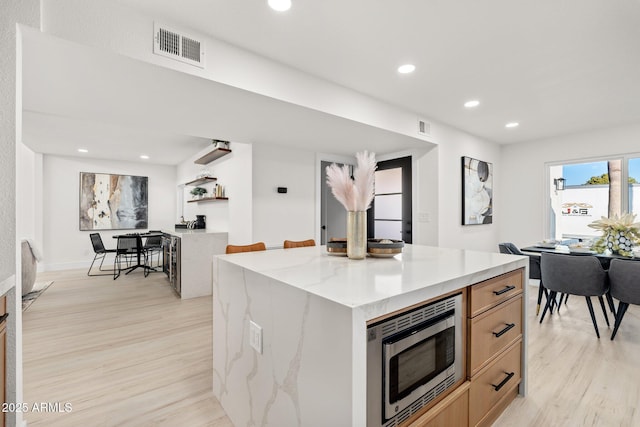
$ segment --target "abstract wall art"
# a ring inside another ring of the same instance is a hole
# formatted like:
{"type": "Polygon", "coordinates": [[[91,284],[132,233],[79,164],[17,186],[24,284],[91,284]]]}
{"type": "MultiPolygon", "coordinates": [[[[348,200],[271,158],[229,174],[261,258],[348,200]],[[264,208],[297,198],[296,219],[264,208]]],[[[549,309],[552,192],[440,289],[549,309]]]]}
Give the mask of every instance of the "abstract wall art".
{"type": "Polygon", "coordinates": [[[112,174],[80,172],[80,192],[79,225],[81,231],[93,230],[146,229],[148,225],[148,177],[112,174]]]}
{"type": "Polygon", "coordinates": [[[486,162],[464,156],[462,158],[462,225],[483,224],[492,224],[493,210],[493,167],[491,163],[486,162]]]}

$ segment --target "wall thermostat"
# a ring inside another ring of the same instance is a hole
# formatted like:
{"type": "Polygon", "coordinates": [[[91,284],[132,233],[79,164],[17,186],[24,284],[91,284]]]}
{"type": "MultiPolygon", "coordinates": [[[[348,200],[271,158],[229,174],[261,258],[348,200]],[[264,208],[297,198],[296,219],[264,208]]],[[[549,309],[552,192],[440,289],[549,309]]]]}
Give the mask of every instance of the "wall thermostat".
{"type": "Polygon", "coordinates": [[[287,193],[287,188],[285,187],[277,187],[277,192],[280,193],[287,193]]]}

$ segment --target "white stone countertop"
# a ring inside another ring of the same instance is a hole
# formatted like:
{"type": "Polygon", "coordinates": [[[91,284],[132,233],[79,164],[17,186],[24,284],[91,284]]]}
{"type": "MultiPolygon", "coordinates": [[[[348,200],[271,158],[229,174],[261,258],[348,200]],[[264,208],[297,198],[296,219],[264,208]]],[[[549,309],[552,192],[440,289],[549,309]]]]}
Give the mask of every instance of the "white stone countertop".
{"type": "Polygon", "coordinates": [[[405,245],[403,253],[390,258],[367,258],[363,260],[351,260],[344,256],[328,255],[325,246],[273,250],[224,255],[218,255],[219,261],[231,263],[351,308],[363,307],[382,302],[394,297],[415,292],[437,296],[528,265],[528,257],[485,252],[415,245],[405,245]]]}
{"type": "Polygon", "coordinates": [[[168,234],[173,235],[178,237],[182,237],[191,235],[212,234],[227,234],[227,231],[219,231],[207,229],[181,229],[169,230],[163,229],[162,232],[168,234]]]}

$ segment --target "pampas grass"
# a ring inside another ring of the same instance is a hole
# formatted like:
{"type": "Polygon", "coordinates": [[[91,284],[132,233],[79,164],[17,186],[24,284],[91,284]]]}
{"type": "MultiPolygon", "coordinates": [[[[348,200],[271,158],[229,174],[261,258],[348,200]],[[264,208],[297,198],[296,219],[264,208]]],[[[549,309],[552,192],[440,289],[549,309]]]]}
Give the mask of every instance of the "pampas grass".
{"type": "Polygon", "coordinates": [[[374,196],[374,173],[376,166],[375,153],[370,153],[365,150],[364,152],[356,153],[357,164],[353,175],[355,179],[351,179],[348,165],[338,166],[335,163],[327,167],[327,182],[337,200],[344,206],[347,211],[365,211],[369,208],[374,196]]]}

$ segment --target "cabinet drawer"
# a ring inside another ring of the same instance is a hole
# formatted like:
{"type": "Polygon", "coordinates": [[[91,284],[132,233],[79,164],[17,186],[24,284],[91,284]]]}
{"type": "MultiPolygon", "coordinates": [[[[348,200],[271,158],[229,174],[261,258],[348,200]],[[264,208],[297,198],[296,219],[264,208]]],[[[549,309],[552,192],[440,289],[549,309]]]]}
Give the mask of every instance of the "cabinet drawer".
{"type": "Polygon", "coordinates": [[[519,269],[485,281],[472,286],[469,299],[470,303],[469,316],[473,317],[514,296],[522,292],[523,282],[523,275],[524,269],[519,269]]]}
{"type": "Polygon", "coordinates": [[[519,341],[515,344],[476,376],[471,380],[470,394],[469,425],[474,426],[483,421],[483,418],[497,405],[505,401],[502,399],[509,395],[515,396],[514,390],[520,382],[521,374],[521,346],[522,340],[517,340],[519,341]]]}
{"type": "Polygon", "coordinates": [[[448,427],[452,426],[459,427],[468,427],[469,383],[465,382],[429,411],[416,420],[410,427],[448,427]]]}
{"type": "Polygon", "coordinates": [[[522,335],[522,296],[520,295],[502,303],[490,310],[469,320],[470,341],[469,345],[470,353],[468,358],[470,376],[474,375],[496,355],[515,342],[522,335]]]}

